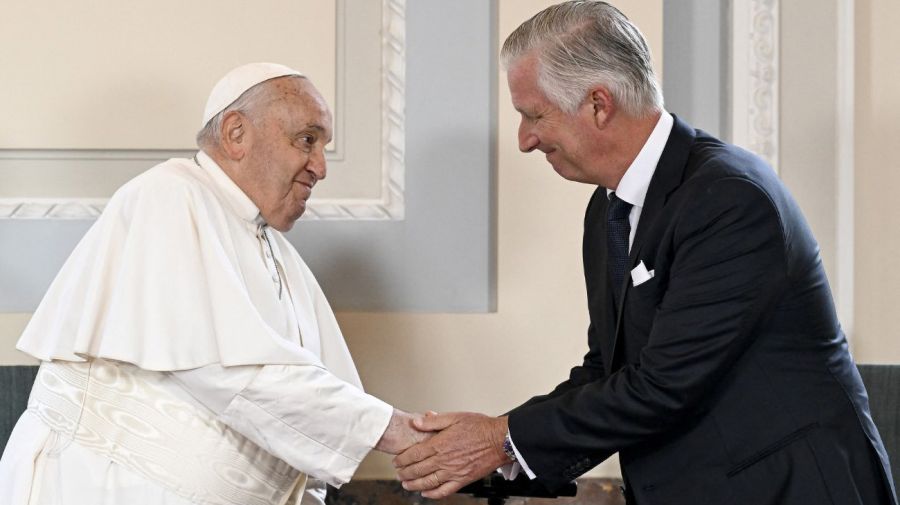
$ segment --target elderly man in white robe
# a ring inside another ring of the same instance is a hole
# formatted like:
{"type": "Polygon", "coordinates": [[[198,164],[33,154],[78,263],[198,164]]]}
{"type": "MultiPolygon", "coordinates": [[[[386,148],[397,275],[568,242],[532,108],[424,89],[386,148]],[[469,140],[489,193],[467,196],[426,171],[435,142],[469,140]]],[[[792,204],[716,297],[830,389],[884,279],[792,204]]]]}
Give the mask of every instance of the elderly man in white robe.
{"type": "Polygon", "coordinates": [[[312,273],[281,232],[289,230],[304,211],[314,185],[326,175],[324,149],[332,135],[332,118],[327,105],[310,81],[296,71],[278,64],[254,63],[232,70],[212,89],[198,136],[199,151],[193,159],[172,159],[154,167],[121,187],[59,272],[16,347],[43,361],[26,410],[17,424],[0,461],[0,503],[7,505],[45,504],[214,505],[323,504],[326,482],[338,486],[348,481],[371,448],[395,454],[425,436],[411,427],[412,416],[364,392],[334,315],[312,273]]]}

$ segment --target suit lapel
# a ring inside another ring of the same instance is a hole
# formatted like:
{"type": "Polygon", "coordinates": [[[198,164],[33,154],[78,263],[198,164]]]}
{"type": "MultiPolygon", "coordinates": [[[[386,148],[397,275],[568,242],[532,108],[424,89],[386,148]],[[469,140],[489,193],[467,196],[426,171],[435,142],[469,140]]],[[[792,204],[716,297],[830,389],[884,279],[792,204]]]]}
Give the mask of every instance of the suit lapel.
{"type": "MultiPolygon", "coordinates": [[[[615,334],[610,355],[610,367],[615,366],[618,343],[622,336],[622,324],[623,310],[628,292],[632,285],[630,270],[636,267],[639,262],[641,249],[648,239],[648,230],[652,229],[654,224],[664,207],[670,194],[682,183],[684,171],[696,133],[694,129],[674,115],[674,124],[648,188],[629,257],[629,271],[625,274],[616,316],[615,334]]],[[[654,268],[651,264],[647,268],[654,268]]]]}

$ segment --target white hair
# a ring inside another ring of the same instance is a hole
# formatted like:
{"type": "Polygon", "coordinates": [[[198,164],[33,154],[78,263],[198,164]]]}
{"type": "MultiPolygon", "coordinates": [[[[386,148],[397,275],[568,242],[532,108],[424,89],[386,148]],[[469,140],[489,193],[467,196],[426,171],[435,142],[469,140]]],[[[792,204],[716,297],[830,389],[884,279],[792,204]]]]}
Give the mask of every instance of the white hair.
{"type": "Polygon", "coordinates": [[[519,58],[535,49],[539,64],[538,85],[545,95],[563,111],[572,114],[582,104],[591,88],[600,85],[608,89],[617,105],[630,116],[643,117],[663,110],[663,97],[653,69],[649,47],[639,29],[620,11],[606,2],[593,0],[572,0],[549,7],[522,24],[506,39],[501,52],[502,65],[506,70],[519,58]]]}
{"type": "MultiPolygon", "coordinates": [[[[220,139],[222,131],[222,122],[226,113],[233,111],[242,113],[255,122],[259,120],[261,107],[271,101],[272,88],[270,83],[276,78],[272,78],[257,84],[248,89],[229,105],[210,119],[207,123],[196,135],[196,141],[199,147],[216,147],[220,145],[220,139]]],[[[287,75],[282,77],[298,79],[306,79],[302,75],[287,75]]]]}

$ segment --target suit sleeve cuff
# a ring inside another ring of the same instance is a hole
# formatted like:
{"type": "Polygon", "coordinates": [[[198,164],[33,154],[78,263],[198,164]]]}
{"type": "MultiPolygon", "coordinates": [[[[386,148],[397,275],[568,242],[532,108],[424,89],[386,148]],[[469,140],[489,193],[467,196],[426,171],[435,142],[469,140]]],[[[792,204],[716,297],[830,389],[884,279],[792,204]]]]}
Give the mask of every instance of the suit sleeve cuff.
{"type": "Polygon", "coordinates": [[[524,458],[517,448],[513,439],[511,433],[508,433],[509,437],[510,443],[514,452],[516,456],[516,464],[520,465],[522,469],[530,479],[534,479],[538,476],[531,470],[524,458]]]}

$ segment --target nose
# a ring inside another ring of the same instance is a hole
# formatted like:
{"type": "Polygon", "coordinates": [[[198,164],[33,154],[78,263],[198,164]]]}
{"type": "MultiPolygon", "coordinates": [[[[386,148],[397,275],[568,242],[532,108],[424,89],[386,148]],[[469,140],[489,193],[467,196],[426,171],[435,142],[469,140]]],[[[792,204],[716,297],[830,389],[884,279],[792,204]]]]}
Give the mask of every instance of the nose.
{"type": "Polygon", "coordinates": [[[315,149],[312,154],[311,154],[307,164],[307,169],[314,174],[317,180],[325,179],[327,174],[327,165],[325,155],[325,148],[315,149]]]}
{"type": "Polygon", "coordinates": [[[523,120],[520,123],[518,131],[518,139],[520,151],[526,153],[530,152],[537,148],[540,142],[538,137],[532,131],[529,125],[523,120]]]}

